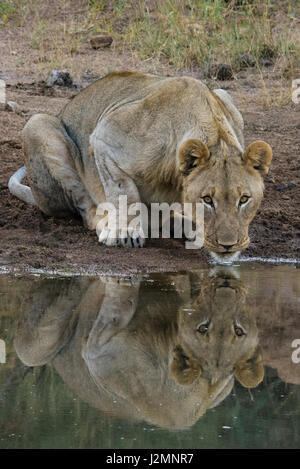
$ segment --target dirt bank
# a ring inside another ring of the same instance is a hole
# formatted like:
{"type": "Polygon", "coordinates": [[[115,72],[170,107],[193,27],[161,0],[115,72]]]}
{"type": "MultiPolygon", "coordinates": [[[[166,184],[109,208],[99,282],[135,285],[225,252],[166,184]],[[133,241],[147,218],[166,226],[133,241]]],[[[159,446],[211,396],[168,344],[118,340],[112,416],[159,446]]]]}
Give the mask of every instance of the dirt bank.
{"type": "MultiPolygon", "coordinates": [[[[27,205],[13,197],[8,191],[7,184],[9,177],[23,164],[20,133],[28,118],[36,112],[48,112],[55,115],[76,91],[65,88],[45,88],[39,85],[28,85],[24,84],[13,85],[7,87],[8,100],[16,101],[20,107],[20,114],[4,111],[0,114],[0,265],[39,268],[95,269],[102,272],[121,272],[125,273],[184,270],[195,267],[209,259],[204,250],[197,251],[185,250],[183,241],[175,240],[149,240],[145,249],[108,248],[98,245],[96,234],[88,231],[82,226],[81,221],[76,219],[58,220],[44,216],[38,209],[27,205]]],[[[244,117],[246,142],[262,139],[270,143],[274,151],[274,157],[270,172],[265,181],[265,196],[260,210],[250,227],[251,245],[244,253],[245,256],[299,258],[300,250],[299,236],[300,230],[300,107],[291,102],[280,107],[265,107],[262,98],[262,88],[255,88],[255,76],[249,77],[221,84],[232,94],[244,117]]]]}

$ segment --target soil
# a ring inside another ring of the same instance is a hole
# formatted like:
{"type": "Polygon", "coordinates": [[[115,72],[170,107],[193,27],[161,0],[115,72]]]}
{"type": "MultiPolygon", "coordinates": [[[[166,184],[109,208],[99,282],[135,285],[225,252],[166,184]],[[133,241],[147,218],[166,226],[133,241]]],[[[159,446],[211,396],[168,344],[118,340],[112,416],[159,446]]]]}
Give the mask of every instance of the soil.
{"type": "MultiPolygon", "coordinates": [[[[8,269],[60,269],[74,271],[85,271],[128,274],[142,272],[189,270],[209,261],[209,255],[203,250],[185,250],[184,240],[148,240],[147,246],[142,249],[118,248],[108,248],[98,244],[96,234],[85,229],[79,219],[56,219],[45,216],[36,208],[25,204],[11,195],[7,187],[8,179],[23,163],[20,132],[30,116],[38,112],[57,114],[77,90],[73,88],[47,87],[42,83],[28,80],[27,75],[22,82],[18,71],[18,84],[13,73],[6,77],[7,89],[7,100],[18,102],[19,112],[0,111],[0,264],[8,269]]],[[[233,80],[222,82],[207,82],[215,87],[223,87],[231,93],[244,118],[246,144],[256,140],[265,140],[273,147],[273,160],[269,174],[265,177],[265,195],[260,209],[250,227],[251,246],[243,253],[243,257],[284,258],[300,258],[300,104],[295,104],[291,101],[279,106],[264,106],[264,89],[255,72],[250,70],[239,74],[233,80]]],[[[269,89],[279,92],[279,82],[269,69],[263,77],[269,89]]],[[[192,75],[202,78],[200,73],[192,75]]]]}

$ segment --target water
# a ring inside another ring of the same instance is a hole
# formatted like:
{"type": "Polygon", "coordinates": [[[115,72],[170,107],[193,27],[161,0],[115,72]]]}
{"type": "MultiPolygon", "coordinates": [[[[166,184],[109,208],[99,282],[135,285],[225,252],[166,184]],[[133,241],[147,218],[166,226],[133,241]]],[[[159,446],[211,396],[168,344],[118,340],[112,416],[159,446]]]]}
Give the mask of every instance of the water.
{"type": "Polygon", "coordinates": [[[244,263],[234,269],[229,267],[204,269],[188,273],[158,274],[135,278],[101,277],[52,278],[28,276],[15,278],[5,275],[0,276],[0,448],[171,448],[300,448],[300,350],[300,274],[299,265],[267,265],[244,263]]]}

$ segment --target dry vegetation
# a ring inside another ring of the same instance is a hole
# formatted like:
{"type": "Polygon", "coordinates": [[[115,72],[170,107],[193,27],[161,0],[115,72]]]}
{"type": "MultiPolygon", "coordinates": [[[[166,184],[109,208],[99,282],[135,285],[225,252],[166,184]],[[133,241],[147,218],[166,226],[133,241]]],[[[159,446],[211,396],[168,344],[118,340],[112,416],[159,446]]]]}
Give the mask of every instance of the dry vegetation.
{"type": "Polygon", "coordinates": [[[79,89],[60,86],[46,86],[45,81],[52,69],[66,69],[82,87],[107,73],[117,69],[132,69],[164,75],[187,75],[202,79],[212,88],[221,87],[229,91],[243,115],[245,123],[245,141],[265,140],[273,147],[274,155],[271,170],[265,181],[265,195],[261,208],[250,227],[251,245],[245,252],[246,256],[299,258],[300,220],[300,168],[299,164],[300,144],[300,105],[291,100],[291,80],[300,78],[300,0],[71,0],[0,0],[0,78],[7,82],[7,100],[18,103],[19,111],[10,113],[9,109],[0,112],[0,265],[51,268],[70,266],[77,271],[81,267],[104,272],[132,272],[189,269],[208,259],[204,251],[188,252],[179,240],[150,240],[146,249],[132,252],[99,246],[95,233],[86,231],[80,221],[75,219],[56,220],[45,216],[37,209],[23,203],[9,193],[7,185],[9,177],[24,163],[21,142],[21,131],[29,117],[39,111],[56,115],[79,89]],[[112,36],[113,41],[110,47],[93,50],[90,40],[99,34],[112,36]],[[225,64],[226,77],[217,76],[219,64],[225,64]]]}
{"type": "MultiPolygon", "coordinates": [[[[51,0],[44,2],[37,0],[0,0],[0,31],[11,35],[11,46],[14,47],[14,40],[18,38],[27,44],[27,50],[24,54],[16,52],[19,67],[44,77],[54,68],[67,68],[79,78],[90,68],[92,72],[100,71],[88,66],[84,57],[91,37],[96,33],[109,33],[114,39],[112,50],[115,54],[125,53],[130,59],[130,63],[146,62],[149,71],[159,71],[161,66],[167,67],[174,72],[186,71],[193,72],[199,70],[209,75],[209,67],[216,63],[225,63],[230,66],[234,74],[245,68],[253,68],[258,70],[259,76],[263,78],[263,69],[270,66],[280,78],[291,80],[300,76],[300,0],[72,0],[51,0]]],[[[101,73],[110,71],[109,66],[101,73]]],[[[117,65],[112,61],[111,69],[117,65]]]]}

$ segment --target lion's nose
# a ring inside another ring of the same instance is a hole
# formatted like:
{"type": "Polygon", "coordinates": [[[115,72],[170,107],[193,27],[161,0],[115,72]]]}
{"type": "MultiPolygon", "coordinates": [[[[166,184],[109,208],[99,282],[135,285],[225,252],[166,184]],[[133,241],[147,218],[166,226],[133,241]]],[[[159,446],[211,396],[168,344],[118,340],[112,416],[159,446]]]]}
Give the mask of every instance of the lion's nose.
{"type": "Polygon", "coordinates": [[[234,244],[228,245],[230,244],[221,244],[221,245],[224,249],[228,251],[232,249],[231,248],[235,245],[234,244]]]}

